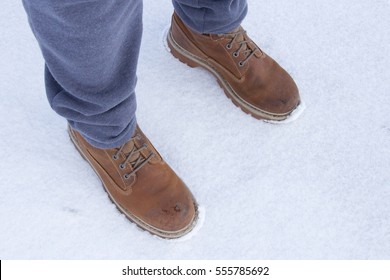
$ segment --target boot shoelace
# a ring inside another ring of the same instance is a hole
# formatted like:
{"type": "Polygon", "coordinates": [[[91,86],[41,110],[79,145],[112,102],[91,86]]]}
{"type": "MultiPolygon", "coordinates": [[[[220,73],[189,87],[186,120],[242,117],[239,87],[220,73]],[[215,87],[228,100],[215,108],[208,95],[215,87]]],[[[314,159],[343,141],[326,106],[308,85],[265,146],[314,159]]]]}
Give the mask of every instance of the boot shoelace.
{"type": "Polygon", "coordinates": [[[242,53],[247,57],[243,60],[240,60],[238,63],[239,67],[243,67],[250,58],[254,55],[257,50],[258,50],[262,51],[255,45],[254,49],[251,48],[249,44],[251,41],[247,39],[246,38],[246,31],[244,30],[239,30],[239,31],[227,34],[226,35],[230,36],[234,36],[231,40],[226,46],[226,48],[230,50],[232,47],[234,42],[237,41],[238,45],[239,43],[240,45],[239,49],[234,52],[233,51],[233,56],[237,58],[240,54],[240,52],[244,52],[242,53]]]}
{"type": "MultiPolygon", "coordinates": [[[[127,154],[125,154],[126,158],[124,162],[119,165],[119,168],[123,170],[125,169],[127,163],[131,163],[130,164],[133,170],[129,173],[124,174],[123,178],[128,179],[147,163],[149,162],[151,158],[155,156],[156,155],[152,152],[150,153],[148,157],[145,158],[140,152],[143,150],[148,148],[147,144],[143,144],[140,148],[137,148],[134,141],[136,139],[140,140],[142,138],[141,137],[138,133],[137,135],[131,138],[130,141],[133,141],[134,144],[132,150],[127,154]],[[137,153],[138,151],[139,155],[135,160],[130,162],[130,158],[135,154],[137,153]]],[[[114,161],[119,159],[119,155],[123,150],[125,146],[128,142],[124,144],[123,144],[113,156],[114,161]]]]}

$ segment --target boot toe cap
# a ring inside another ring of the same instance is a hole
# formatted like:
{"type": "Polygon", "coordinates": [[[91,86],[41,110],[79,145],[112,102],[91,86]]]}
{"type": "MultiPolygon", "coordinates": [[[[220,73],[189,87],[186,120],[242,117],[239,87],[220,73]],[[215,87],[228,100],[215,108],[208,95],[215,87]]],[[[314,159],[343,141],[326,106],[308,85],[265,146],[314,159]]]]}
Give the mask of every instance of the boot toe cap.
{"type": "Polygon", "coordinates": [[[173,238],[182,236],[191,230],[196,221],[197,213],[197,205],[191,193],[186,186],[182,183],[184,185],[177,189],[181,191],[171,193],[167,192],[167,195],[163,198],[156,202],[155,207],[151,207],[147,212],[145,216],[148,223],[159,231],[160,236],[173,238]]]}

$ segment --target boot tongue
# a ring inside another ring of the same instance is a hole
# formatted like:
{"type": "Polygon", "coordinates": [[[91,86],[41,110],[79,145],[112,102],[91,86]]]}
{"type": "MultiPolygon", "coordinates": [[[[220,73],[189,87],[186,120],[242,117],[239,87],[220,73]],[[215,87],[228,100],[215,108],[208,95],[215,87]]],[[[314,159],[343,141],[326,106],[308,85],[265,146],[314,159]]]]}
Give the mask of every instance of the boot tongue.
{"type": "Polygon", "coordinates": [[[231,32],[224,34],[219,35],[221,36],[225,36],[225,37],[233,39],[236,35],[238,32],[238,34],[234,42],[238,44],[246,39],[250,42],[244,44],[244,46],[242,50],[243,51],[251,50],[251,51],[255,50],[255,56],[257,57],[261,57],[263,56],[263,52],[257,47],[256,46],[249,38],[244,36],[245,33],[242,27],[240,26],[231,31],[231,32]]]}
{"type": "MultiPolygon", "coordinates": [[[[223,36],[229,38],[234,38],[239,31],[242,30],[242,27],[240,26],[236,28],[227,33],[219,34],[219,36],[223,36]]],[[[245,32],[241,32],[237,37],[235,41],[238,42],[240,42],[244,40],[244,38],[243,33],[245,32]]]]}
{"type": "MultiPolygon", "coordinates": [[[[218,35],[230,39],[234,39],[232,38],[236,37],[233,43],[239,45],[238,47],[240,47],[240,45],[239,43],[245,40],[244,33],[245,33],[242,27],[240,26],[236,28],[227,33],[221,34],[218,35]],[[240,32],[241,31],[243,32],[240,32]]],[[[248,45],[249,44],[245,43],[243,48],[242,51],[244,51],[248,49],[248,45]]]]}
{"type": "MultiPolygon", "coordinates": [[[[136,147],[134,143],[135,139],[134,141],[130,141],[123,147],[122,152],[123,153],[127,156],[129,154],[130,154],[133,149],[133,148],[137,149],[137,145],[136,147]]],[[[139,158],[140,154],[140,152],[134,152],[130,159],[130,162],[134,162],[135,161],[139,158]]]]}
{"type": "MultiPolygon", "coordinates": [[[[229,32],[227,33],[229,34],[233,33],[232,36],[233,38],[235,34],[235,33],[239,32],[239,31],[244,29],[240,26],[236,28],[229,32]]],[[[236,40],[239,41],[243,41],[244,39],[243,32],[240,34],[239,34],[236,40]]]]}
{"type": "MultiPolygon", "coordinates": [[[[235,41],[237,42],[241,42],[245,40],[244,33],[245,32],[238,33],[238,36],[237,36],[235,41]]],[[[249,48],[248,43],[245,43],[243,48],[242,51],[248,50],[250,47],[249,48]]],[[[235,31],[238,32],[238,31],[239,30],[235,31]]]]}

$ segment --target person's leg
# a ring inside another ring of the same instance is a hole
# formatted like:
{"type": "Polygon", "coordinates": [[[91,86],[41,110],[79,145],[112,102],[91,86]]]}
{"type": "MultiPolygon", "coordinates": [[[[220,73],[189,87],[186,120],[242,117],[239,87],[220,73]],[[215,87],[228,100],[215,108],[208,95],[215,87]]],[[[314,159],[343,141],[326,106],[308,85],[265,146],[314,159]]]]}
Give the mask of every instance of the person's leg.
{"type": "Polygon", "coordinates": [[[134,90],[136,82],[136,69],[140,45],[142,28],[142,0],[127,0],[119,1],[97,0],[24,0],[24,4],[33,31],[40,45],[46,64],[46,85],[49,102],[55,111],[68,120],[70,137],[76,148],[99,176],[108,195],[122,213],[132,221],[149,232],[167,238],[177,238],[192,230],[197,220],[197,204],[190,191],[184,183],[161,157],[136,123],[135,114],[136,104],[134,90]]]}
{"type": "Polygon", "coordinates": [[[117,147],[128,141],[134,132],[136,124],[135,112],[136,108],[135,89],[137,64],[142,32],[142,0],[113,1],[99,0],[92,1],[78,0],[22,0],[28,16],[30,25],[38,41],[46,63],[45,68],[45,78],[47,95],[50,105],[57,113],[66,118],[71,126],[76,129],[93,145],[99,148],[110,148],[117,147]]]}
{"type": "Polygon", "coordinates": [[[172,0],[173,5],[177,14],[183,21],[188,26],[199,33],[206,33],[217,34],[229,32],[238,27],[247,14],[247,0],[220,0],[216,1],[204,0],[172,0]]]}
{"type": "Polygon", "coordinates": [[[245,0],[214,1],[210,0],[172,0],[175,9],[170,30],[167,37],[168,45],[173,55],[183,62],[193,67],[201,66],[208,70],[215,76],[227,95],[235,105],[256,118],[277,121],[282,121],[289,117],[300,103],[300,98],[298,88],[289,74],[255,44],[240,25],[247,12],[247,5],[245,0]]]}

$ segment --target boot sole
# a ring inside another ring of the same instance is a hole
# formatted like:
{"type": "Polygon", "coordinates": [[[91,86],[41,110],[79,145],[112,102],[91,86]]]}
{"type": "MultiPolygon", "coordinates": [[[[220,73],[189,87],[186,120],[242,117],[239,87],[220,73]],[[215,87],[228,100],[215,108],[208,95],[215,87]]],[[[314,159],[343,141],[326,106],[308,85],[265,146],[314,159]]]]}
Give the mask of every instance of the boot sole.
{"type": "Polygon", "coordinates": [[[173,56],[178,59],[182,62],[193,68],[198,67],[203,67],[216,77],[218,83],[223,90],[226,96],[232,101],[234,105],[238,107],[245,113],[249,114],[255,118],[260,120],[283,121],[287,119],[297,108],[300,104],[298,103],[296,107],[292,110],[286,113],[278,114],[265,111],[255,107],[241,98],[213,65],[212,65],[206,60],[191,53],[183,48],[176,42],[172,36],[171,27],[168,32],[167,39],[168,46],[173,56]]]}
{"type": "Polygon", "coordinates": [[[95,168],[91,161],[88,156],[84,154],[80,147],[76,138],[72,131],[68,127],[69,136],[76,149],[84,160],[86,160],[92,168],[101,181],[103,186],[103,188],[108,195],[109,198],[119,211],[125,215],[129,220],[135,224],[140,228],[154,235],[167,239],[174,239],[179,238],[185,235],[191,231],[195,226],[197,222],[198,218],[198,206],[196,202],[195,204],[195,200],[193,197],[195,212],[195,214],[192,220],[187,227],[182,229],[178,231],[165,231],[152,226],[141,219],[137,217],[127,210],[122,207],[113,197],[106,186],[105,187],[104,181],[101,177],[99,173],[95,168]]]}

